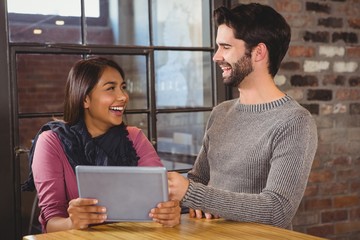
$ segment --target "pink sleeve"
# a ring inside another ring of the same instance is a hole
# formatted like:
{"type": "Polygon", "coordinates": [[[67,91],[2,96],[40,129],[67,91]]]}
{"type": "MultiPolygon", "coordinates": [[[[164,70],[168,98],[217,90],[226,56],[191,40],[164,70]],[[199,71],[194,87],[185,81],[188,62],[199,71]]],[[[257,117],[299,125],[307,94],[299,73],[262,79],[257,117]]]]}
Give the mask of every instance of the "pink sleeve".
{"type": "Polygon", "coordinates": [[[148,139],[141,130],[141,129],[134,127],[129,127],[128,125],[127,129],[129,133],[129,139],[132,141],[137,154],[140,158],[138,162],[138,166],[163,166],[163,165],[156,151],[148,139]]]}
{"type": "Polygon", "coordinates": [[[63,150],[60,142],[56,134],[51,131],[45,131],[39,136],[34,153],[34,155],[32,167],[36,189],[39,200],[40,213],[39,220],[42,225],[44,233],[46,230],[46,224],[48,220],[55,216],[62,217],[68,217],[67,209],[68,207],[68,203],[71,199],[79,197],[78,196],[75,173],[71,167],[63,150]]]}

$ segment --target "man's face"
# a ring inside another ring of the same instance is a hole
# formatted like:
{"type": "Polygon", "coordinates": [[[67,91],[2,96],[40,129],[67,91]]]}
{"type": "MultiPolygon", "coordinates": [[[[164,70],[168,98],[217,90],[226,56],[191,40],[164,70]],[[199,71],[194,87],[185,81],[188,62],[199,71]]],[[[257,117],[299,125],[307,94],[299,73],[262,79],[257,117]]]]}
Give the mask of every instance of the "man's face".
{"type": "Polygon", "coordinates": [[[245,42],[234,37],[233,30],[224,24],[219,26],[216,40],[218,47],[213,59],[220,67],[223,71],[222,77],[223,75],[224,84],[231,86],[238,87],[239,85],[253,70],[251,58],[251,54],[246,52],[245,42]]]}

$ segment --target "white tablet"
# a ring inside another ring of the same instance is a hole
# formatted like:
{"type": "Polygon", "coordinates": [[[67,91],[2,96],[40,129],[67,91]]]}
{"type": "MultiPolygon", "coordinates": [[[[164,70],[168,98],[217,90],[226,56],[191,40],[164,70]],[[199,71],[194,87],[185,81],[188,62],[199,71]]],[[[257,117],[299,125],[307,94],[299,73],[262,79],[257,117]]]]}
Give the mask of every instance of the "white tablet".
{"type": "Polygon", "coordinates": [[[148,216],[151,209],[161,202],[168,201],[168,195],[167,172],[165,167],[137,167],[103,166],[76,166],[76,175],[79,194],[80,198],[94,198],[99,200],[98,205],[106,207],[107,211],[107,221],[111,222],[120,221],[151,221],[151,218],[148,216]]]}

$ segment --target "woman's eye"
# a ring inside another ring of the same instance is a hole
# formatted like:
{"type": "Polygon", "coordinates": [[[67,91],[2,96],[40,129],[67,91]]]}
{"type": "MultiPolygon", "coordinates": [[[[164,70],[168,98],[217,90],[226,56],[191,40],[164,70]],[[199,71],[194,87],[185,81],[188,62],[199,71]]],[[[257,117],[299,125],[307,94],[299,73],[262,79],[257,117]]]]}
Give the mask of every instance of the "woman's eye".
{"type": "Polygon", "coordinates": [[[116,88],[114,87],[111,87],[107,88],[107,90],[114,90],[116,88]]]}

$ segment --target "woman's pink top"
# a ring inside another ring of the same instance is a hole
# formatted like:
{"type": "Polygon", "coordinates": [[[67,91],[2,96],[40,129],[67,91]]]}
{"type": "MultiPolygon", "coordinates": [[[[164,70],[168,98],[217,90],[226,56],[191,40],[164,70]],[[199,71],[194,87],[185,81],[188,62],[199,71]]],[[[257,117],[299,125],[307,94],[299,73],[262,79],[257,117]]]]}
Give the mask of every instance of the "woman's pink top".
{"type": "MultiPolygon", "coordinates": [[[[40,212],[39,221],[41,223],[43,231],[46,231],[46,224],[48,220],[56,216],[65,218],[68,217],[67,209],[69,201],[79,197],[78,192],[75,174],[64,152],[60,141],[56,133],[52,131],[45,131],[39,136],[34,153],[32,168],[36,188],[39,201],[40,212]]],[[[138,162],[138,166],[163,166],[160,159],[155,150],[147,138],[139,128],[128,126],[129,138],[132,141],[137,154],[140,158],[138,162]]]]}

